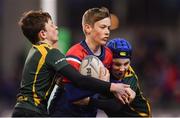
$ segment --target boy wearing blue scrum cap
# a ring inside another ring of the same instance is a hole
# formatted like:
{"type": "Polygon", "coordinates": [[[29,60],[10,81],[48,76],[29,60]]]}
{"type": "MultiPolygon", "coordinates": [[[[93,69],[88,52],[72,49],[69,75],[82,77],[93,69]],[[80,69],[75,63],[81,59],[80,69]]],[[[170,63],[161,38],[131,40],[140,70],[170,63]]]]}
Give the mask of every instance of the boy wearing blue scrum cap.
{"type": "Polygon", "coordinates": [[[130,65],[131,60],[132,56],[132,48],[130,44],[126,39],[116,38],[109,41],[106,46],[112,51],[113,55],[113,61],[110,72],[111,72],[110,77],[110,81],[113,82],[118,83],[122,83],[129,84],[131,88],[136,94],[135,98],[127,104],[124,105],[117,100],[116,99],[115,100],[113,95],[108,95],[108,97],[104,98],[105,97],[91,99],[91,103],[95,105],[99,108],[105,111],[105,113],[109,116],[126,116],[130,117],[134,116],[139,117],[147,117],[151,116],[151,112],[149,103],[148,102],[143,96],[139,86],[138,79],[137,75],[135,73],[130,65]]]}

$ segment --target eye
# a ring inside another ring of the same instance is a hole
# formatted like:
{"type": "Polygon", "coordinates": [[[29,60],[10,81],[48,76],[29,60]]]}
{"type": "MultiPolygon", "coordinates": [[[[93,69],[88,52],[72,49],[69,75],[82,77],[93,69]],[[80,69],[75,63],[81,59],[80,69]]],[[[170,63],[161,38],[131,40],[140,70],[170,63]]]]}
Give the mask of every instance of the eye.
{"type": "Polygon", "coordinates": [[[104,26],[100,26],[101,29],[107,28],[104,26]]]}
{"type": "Polygon", "coordinates": [[[126,66],[129,64],[129,60],[128,62],[124,63],[125,67],[126,66]]]}
{"type": "Polygon", "coordinates": [[[111,30],[109,25],[108,30],[111,30]]]}
{"type": "Polygon", "coordinates": [[[119,63],[114,63],[115,66],[121,66],[123,64],[119,63]]]}

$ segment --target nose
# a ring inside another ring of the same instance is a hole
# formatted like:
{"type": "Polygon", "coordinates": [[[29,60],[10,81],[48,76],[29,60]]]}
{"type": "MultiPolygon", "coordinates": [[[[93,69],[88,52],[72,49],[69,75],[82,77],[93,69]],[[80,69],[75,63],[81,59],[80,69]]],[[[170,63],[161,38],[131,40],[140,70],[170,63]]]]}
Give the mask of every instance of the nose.
{"type": "Polygon", "coordinates": [[[125,71],[125,67],[124,66],[120,66],[119,69],[119,71],[125,71]]]}
{"type": "Polygon", "coordinates": [[[58,30],[58,28],[55,24],[55,29],[58,30]]]}
{"type": "Polygon", "coordinates": [[[109,36],[110,32],[111,31],[107,28],[106,27],[105,34],[109,36]]]}

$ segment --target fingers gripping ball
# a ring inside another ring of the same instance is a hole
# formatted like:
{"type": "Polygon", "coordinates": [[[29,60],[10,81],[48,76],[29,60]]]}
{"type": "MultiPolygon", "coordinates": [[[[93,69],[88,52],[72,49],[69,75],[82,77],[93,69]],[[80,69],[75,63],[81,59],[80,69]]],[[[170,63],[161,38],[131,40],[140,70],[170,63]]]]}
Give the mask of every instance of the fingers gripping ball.
{"type": "Polygon", "coordinates": [[[80,67],[80,73],[84,75],[91,76],[95,78],[99,78],[101,76],[105,76],[106,74],[106,69],[100,59],[95,56],[91,55],[89,55],[85,57],[82,61],[80,67]]]}

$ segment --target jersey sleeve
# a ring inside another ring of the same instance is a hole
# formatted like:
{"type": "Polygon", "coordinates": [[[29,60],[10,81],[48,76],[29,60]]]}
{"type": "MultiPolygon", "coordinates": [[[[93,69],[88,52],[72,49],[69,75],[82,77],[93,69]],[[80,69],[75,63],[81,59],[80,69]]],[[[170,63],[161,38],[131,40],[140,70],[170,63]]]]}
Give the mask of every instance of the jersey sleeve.
{"type": "MultiPolygon", "coordinates": [[[[83,98],[88,97],[94,94],[94,92],[86,90],[84,90],[74,86],[72,82],[68,82],[70,83],[66,83],[65,86],[67,94],[67,99],[72,102],[83,99],[83,98]]],[[[73,52],[69,53],[67,53],[66,56],[67,62],[77,70],[79,71],[80,66],[81,62],[81,61],[77,54],[73,54],[73,52]]],[[[76,53],[78,53],[77,50],[76,53]]]]}
{"type": "MultiPolygon", "coordinates": [[[[80,45],[78,44],[75,45],[70,48],[66,54],[66,59],[68,63],[69,64],[77,70],[79,71],[79,68],[81,63],[82,57],[83,59],[82,52],[83,52],[80,45]]],[[[66,83],[72,82],[70,80],[70,78],[65,78],[64,76],[63,82],[66,83]]]]}
{"type": "Polygon", "coordinates": [[[81,62],[81,60],[76,56],[68,55],[70,56],[66,56],[67,62],[72,66],[79,71],[80,66],[81,62]]]}
{"type": "Polygon", "coordinates": [[[86,97],[92,96],[94,93],[94,92],[86,90],[84,90],[74,86],[73,84],[69,83],[65,84],[64,86],[66,89],[67,97],[68,101],[72,102],[82,99],[86,97]]]}
{"type": "Polygon", "coordinates": [[[111,98],[103,99],[95,98],[91,97],[90,100],[89,104],[94,106],[98,108],[103,110],[104,112],[108,114],[111,113],[116,113],[120,111],[121,111],[121,109],[124,105],[116,98],[115,97],[111,98]]]}
{"type": "Polygon", "coordinates": [[[68,64],[64,55],[57,49],[51,49],[48,53],[46,59],[46,63],[56,71],[57,71],[61,70],[64,66],[68,65],[68,64]]]}
{"type": "Polygon", "coordinates": [[[69,78],[69,80],[71,80],[73,85],[82,89],[84,89],[100,93],[109,94],[110,92],[110,86],[111,86],[110,82],[106,82],[95,78],[89,76],[85,76],[79,73],[80,72],[75,69],[75,68],[68,64],[67,66],[63,67],[63,69],[62,69],[57,73],[59,73],[65,77],[69,78]]]}

